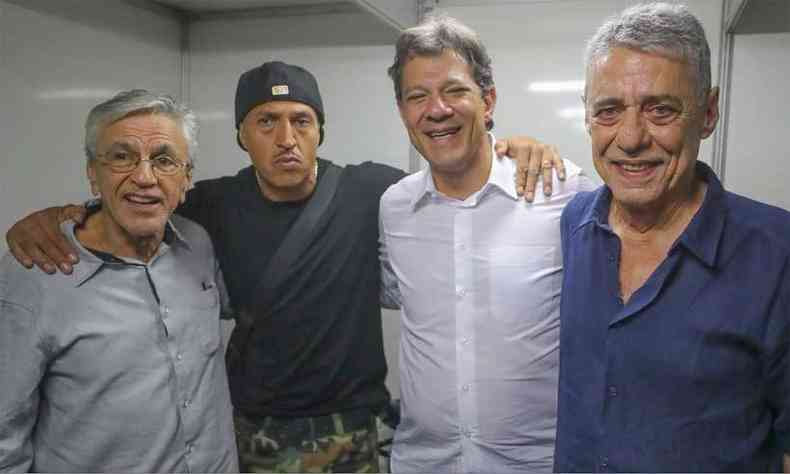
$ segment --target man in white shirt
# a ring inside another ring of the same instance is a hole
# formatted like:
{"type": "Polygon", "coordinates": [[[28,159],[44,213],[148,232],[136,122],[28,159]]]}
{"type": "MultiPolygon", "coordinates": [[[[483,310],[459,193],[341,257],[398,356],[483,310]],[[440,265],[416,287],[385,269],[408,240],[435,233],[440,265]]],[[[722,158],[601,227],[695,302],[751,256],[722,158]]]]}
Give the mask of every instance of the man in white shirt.
{"type": "Polygon", "coordinates": [[[495,157],[491,130],[496,97],[489,56],[474,31],[448,17],[436,17],[403,32],[396,46],[396,59],[389,71],[394,83],[398,106],[412,143],[429,164],[429,168],[400,180],[382,196],[380,216],[384,303],[402,306],[402,330],[400,352],[402,420],[396,432],[392,456],[393,472],[481,472],[552,471],[556,420],[560,294],[562,263],[559,222],[563,207],[579,191],[594,187],[577,166],[566,161],[567,181],[554,181],[551,199],[538,191],[531,205],[518,198],[513,180],[515,164],[495,157]]]}

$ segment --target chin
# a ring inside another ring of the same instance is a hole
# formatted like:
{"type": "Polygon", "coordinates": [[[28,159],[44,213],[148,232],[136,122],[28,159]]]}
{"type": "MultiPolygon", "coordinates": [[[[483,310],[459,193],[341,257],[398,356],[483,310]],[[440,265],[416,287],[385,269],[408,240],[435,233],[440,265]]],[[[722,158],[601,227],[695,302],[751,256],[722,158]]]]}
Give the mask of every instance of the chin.
{"type": "Polygon", "coordinates": [[[165,227],[167,223],[167,218],[159,220],[158,218],[155,222],[137,223],[124,227],[127,233],[133,238],[137,240],[146,240],[165,235],[164,234],[165,227]]]}
{"type": "Polygon", "coordinates": [[[465,159],[463,155],[458,154],[455,156],[448,154],[444,154],[446,155],[439,159],[427,160],[431,166],[432,169],[448,173],[458,173],[463,171],[470,167],[470,160],[465,159]]]}
{"type": "Polygon", "coordinates": [[[637,210],[650,208],[658,202],[658,199],[652,190],[642,189],[631,189],[626,191],[612,192],[613,200],[623,207],[637,210]]]}

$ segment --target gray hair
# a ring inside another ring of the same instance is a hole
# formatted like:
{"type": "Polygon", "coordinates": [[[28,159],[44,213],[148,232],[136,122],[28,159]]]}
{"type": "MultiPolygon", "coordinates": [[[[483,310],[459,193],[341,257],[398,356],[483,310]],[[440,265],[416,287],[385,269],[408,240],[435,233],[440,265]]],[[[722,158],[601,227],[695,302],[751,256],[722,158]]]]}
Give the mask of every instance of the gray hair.
{"type": "Polygon", "coordinates": [[[625,47],[652,53],[676,56],[696,67],[696,79],[698,98],[703,100],[711,86],[710,49],[701,23],[684,5],[664,3],[646,3],[631,7],[608,19],[588,42],[585,57],[585,65],[588,76],[593,64],[616,47],[625,47]]]}
{"type": "Polygon", "coordinates": [[[120,92],[110,99],[97,105],[91,109],[85,123],[85,133],[84,148],[86,156],[89,162],[95,160],[98,137],[105,128],[122,119],[132,116],[148,113],[164,115],[173,119],[180,123],[187,145],[187,150],[191,165],[194,167],[198,146],[197,140],[198,126],[195,114],[186,106],[175,101],[170,95],[156,94],[144,89],[134,89],[120,92]]]}
{"type": "Polygon", "coordinates": [[[451,50],[455,52],[472,68],[473,78],[484,93],[490,91],[494,86],[493,73],[491,63],[491,59],[479,37],[473,30],[456,19],[443,15],[432,15],[417,26],[404,30],[397,41],[394,61],[387,71],[393,82],[396,98],[399,103],[402,99],[401,84],[403,70],[407,62],[415,56],[439,56],[446,50],[451,50]]]}

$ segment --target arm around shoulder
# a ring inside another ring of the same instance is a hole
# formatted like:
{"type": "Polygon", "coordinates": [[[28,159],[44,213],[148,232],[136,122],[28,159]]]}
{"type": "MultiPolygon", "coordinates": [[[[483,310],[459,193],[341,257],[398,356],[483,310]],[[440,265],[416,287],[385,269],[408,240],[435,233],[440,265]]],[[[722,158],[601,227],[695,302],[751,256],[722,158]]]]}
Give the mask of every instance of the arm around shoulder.
{"type": "Polygon", "coordinates": [[[12,255],[26,268],[31,268],[34,264],[47,273],[54,273],[58,268],[62,272],[68,274],[72,271],[71,265],[79,261],[76,250],[61,231],[60,225],[63,221],[71,219],[77,222],[83,222],[87,211],[84,206],[67,205],[63,207],[52,207],[32,213],[14,224],[6,234],[7,245],[12,255]]]}

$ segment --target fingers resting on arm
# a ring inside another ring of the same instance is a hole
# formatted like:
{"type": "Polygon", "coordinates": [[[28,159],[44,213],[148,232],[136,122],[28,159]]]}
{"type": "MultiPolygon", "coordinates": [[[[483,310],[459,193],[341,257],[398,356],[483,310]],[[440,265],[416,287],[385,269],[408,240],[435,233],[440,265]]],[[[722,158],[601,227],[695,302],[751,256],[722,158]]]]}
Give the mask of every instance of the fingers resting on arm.
{"type": "Polygon", "coordinates": [[[63,207],[53,207],[32,213],[12,226],[6,234],[6,240],[11,253],[25,268],[31,268],[34,264],[47,273],[53,273],[58,269],[62,272],[68,274],[72,272],[72,265],[79,261],[76,250],[60,229],[60,223],[65,220],[70,219],[80,222],[84,220],[86,212],[85,207],[70,205],[63,207]]]}
{"type": "Polygon", "coordinates": [[[556,169],[557,177],[561,180],[565,180],[565,168],[556,146],[543,144],[529,137],[519,136],[496,141],[495,150],[499,156],[507,156],[517,161],[516,188],[518,194],[523,195],[527,201],[532,202],[539,177],[543,175],[543,193],[548,196],[553,192],[552,185],[552,171],[556,169]]]}

